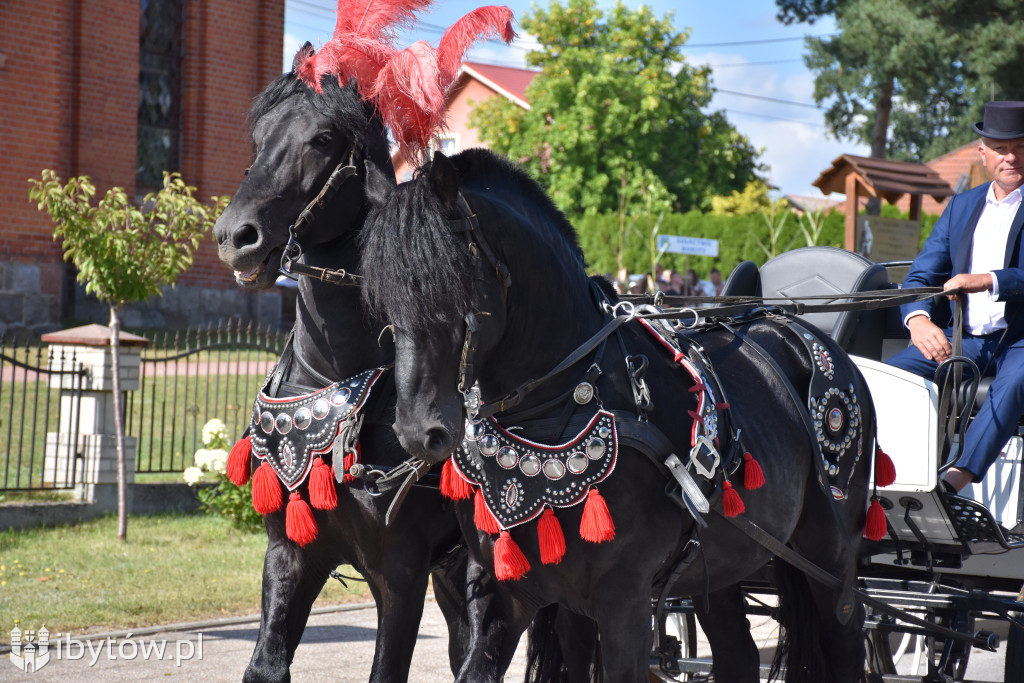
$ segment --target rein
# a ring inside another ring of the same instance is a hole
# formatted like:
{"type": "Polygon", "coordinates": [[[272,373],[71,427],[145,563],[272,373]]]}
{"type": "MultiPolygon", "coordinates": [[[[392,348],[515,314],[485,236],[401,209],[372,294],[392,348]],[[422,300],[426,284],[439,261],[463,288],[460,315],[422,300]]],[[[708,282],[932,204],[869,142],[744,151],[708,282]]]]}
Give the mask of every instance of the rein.
{"type": "Polygon", "coordinates": [[[298,262],[303,253],[299,240],[317,220],[335,194],[347,180],[358,175],[358,170],[354,164],[354,156],[355,150],[354,146],[349,150],[348,159],[340,162],[328,178],[318,194],[308,203],[288,230],[289,236],[281,261],[281,274],[297,281],[297,275],[307,276],[329,284],[341,286],[361,286],[361,277],[342,269],[330,269],[305,265],[298,262]]]}

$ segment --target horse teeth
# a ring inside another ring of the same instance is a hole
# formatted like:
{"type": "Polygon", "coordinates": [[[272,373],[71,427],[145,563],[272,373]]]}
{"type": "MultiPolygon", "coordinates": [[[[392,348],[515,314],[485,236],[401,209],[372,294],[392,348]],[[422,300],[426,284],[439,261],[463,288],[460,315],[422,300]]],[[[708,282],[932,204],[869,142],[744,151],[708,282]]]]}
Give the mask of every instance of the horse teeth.
{"type": "Polygon", "coordinates": [[[233,275],[240,281],[250,282],[256,280],[263,271],[264,266],[262,263],[252,269],[244,272],[235,270],[233,275]]]}

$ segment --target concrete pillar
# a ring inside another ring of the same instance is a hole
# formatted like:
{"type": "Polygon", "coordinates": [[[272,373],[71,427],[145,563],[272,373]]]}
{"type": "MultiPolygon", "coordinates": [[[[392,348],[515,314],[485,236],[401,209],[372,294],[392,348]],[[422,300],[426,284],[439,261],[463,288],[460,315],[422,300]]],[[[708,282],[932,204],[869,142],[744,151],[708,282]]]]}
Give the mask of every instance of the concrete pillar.
{"type": "MultiPolygon", "coordinates": [[[[44,484],[59,485],[76,484],[76,491],[81,500],[111,509],[117,508],[117,459],[113,399],[113,370],[109,328],[98,323],[42,335],[42,342],[50,344],[53,368],[71,369],[72,363],[81,365],[84,371],[82,379],[70,374],[52,374],[49,387],[60,389],[60,431],[48,433],[44,461],[44,484]]],[[[127,405],[127,392],[139,389],[141,351],[149,342],[144,337],[120,332],[120,377],[123,407],[127,405]]],[[[137,438],[126,435],[127,483],[133,483],[137,438]]]]}

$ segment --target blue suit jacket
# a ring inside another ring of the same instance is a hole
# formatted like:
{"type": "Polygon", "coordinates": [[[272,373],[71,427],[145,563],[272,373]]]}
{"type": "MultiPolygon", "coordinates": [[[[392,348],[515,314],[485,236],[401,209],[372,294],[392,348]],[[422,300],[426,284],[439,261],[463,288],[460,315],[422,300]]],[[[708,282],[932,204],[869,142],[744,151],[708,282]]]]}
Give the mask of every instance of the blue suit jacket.
{"type": "MultiPolygon", "coordinates": [[[[903,284],[904,288],[917,287],[939,287],[955,274],[969,273],[973,236],[990,186],[986,184],[952,197],[927,240],[923,249],[913,263],[903,284]]],[[[1024,223],[1024,202],[1015,215],[1009,235],[1004,258],[1004,268],[994,271],[999,284],[999,300],[1006,302],[1007,335],[1010,340],[1024,336],[1024,246],[1021,239],[1021,230],[1024,223]]],[[[910,312],[919,310],[927,312],[938,325],[948,327],[951,318],[952,303],[942,298],[934,298],[925,301],[902,305],[901,309],[904,319],[910,312]]]]}

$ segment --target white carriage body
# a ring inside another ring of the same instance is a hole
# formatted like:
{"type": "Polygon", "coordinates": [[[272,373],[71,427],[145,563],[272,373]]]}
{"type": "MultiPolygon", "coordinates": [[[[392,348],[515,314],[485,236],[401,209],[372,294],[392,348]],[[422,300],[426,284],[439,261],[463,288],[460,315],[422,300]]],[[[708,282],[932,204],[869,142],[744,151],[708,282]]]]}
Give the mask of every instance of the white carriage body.
{"type": "MultiPolygon", "coordinates": [[[[876,412],[878,443],[893,460],[896,471],[895,484],[878,490],[890,524],[900,541],[917,542],[917,536],[904,519],[906,507],[900,502],[912,498],[922,509],[912,512],[912,519],[925,539],[937,546],[960,546],[958,536],[937,493],[939,459],[938,446],[938,390],[933,382],[881,362],[853,356],[871,391],[876,412]]],[[[1022,523],[1022,455],[1024,439],[1014,435],[982,482],[966,487],[960,494],[984,504],[1004,528],[1013,529],[1022,523]]],[[[940,570],[945,573],[1008,578],[1022,578],[1019,553],[1007,551],[996,543],[972,543],[961,567],[944,567],[940,570]]],[[[873,555],[872,563],[893,565],[896,560],[896,554],[873,555]]]]}

